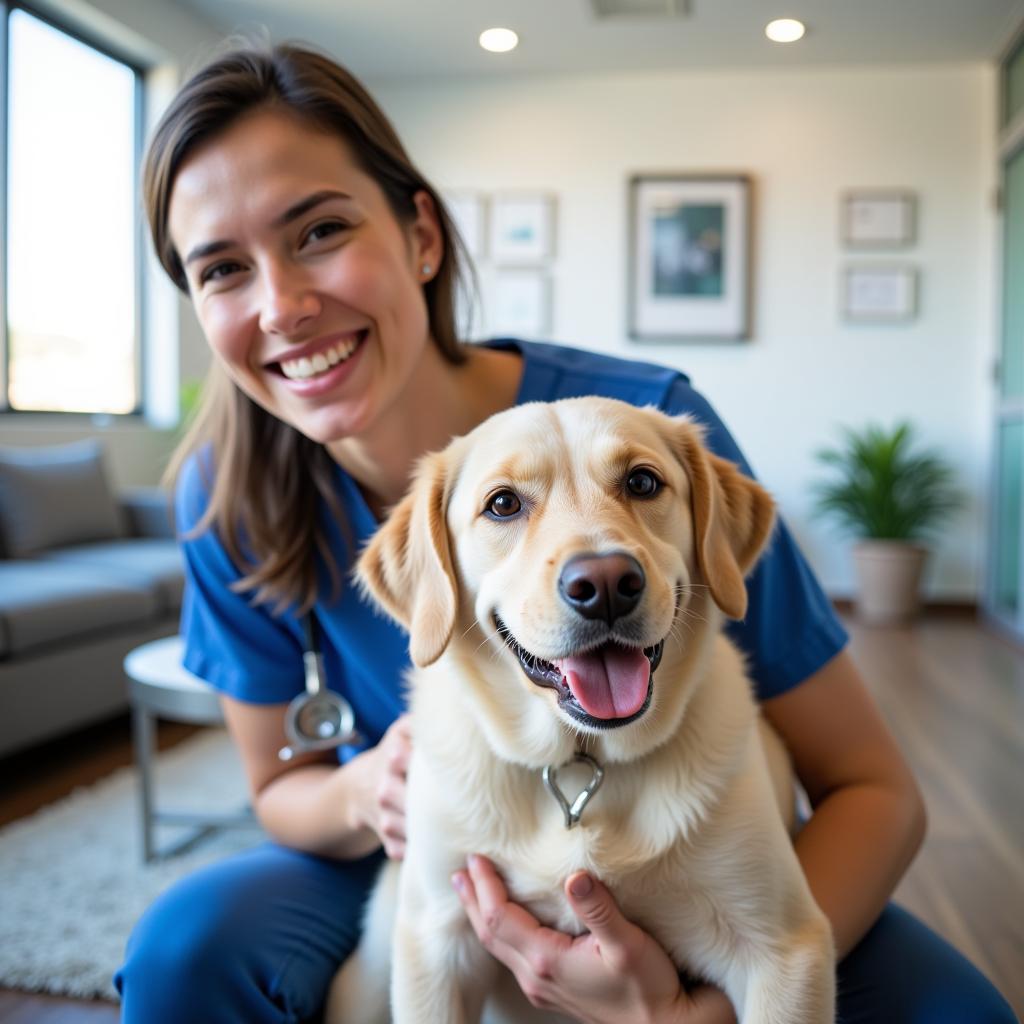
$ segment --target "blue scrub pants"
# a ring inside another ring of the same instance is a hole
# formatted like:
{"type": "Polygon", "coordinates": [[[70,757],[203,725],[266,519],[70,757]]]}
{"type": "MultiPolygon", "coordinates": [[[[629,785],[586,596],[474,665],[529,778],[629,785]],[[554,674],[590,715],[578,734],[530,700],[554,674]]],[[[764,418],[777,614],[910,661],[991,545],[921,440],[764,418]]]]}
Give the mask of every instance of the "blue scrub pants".
{"type": "MultiPolygon", "coordinates": [[[[335,970],[357,943],[362,904],[382,861],[381,853],[356,862],[331,861],[268,843],[208,867],[178,882],[158,898],[138,923],[128,943],[125,963],[114,979],[122,998],[122,1021],[128,1024],[275,1024],[316,1021],[335,970]]],[[[906,912],[891,904],[861,943],[838,967],[839,1024],[1013,1024],[1016,1019],[1007,1003],[981,973],[947,943],[906,912]]]]}

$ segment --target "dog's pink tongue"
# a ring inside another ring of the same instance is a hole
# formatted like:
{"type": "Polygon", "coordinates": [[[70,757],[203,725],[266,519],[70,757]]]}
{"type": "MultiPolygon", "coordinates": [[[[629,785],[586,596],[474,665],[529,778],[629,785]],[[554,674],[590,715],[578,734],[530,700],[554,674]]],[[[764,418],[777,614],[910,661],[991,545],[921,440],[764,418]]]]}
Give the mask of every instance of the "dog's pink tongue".
{"type": "Polygon", "coordinates": [[[563,675],[574,697],[587,713],[596,718],[607,719],[628,717],[641,709],[647,696],[650,674],[650,663],[642,649],[621,647],[609,644],[597,651],[558,660],[553,663],[563,675]]]}

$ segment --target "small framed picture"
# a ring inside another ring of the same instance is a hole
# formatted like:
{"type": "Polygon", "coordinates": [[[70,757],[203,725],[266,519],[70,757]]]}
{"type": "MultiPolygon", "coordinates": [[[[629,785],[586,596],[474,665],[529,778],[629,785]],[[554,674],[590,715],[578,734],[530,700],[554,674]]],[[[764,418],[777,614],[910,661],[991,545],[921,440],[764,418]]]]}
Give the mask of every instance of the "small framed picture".
{"type": "Polygon", "coordinates": [[[842,312],[845,319],[853,323],[895,323],[906,322],[916,317],[918,297],[917,269],[908,265],[873,265],[865,264],[844,267],[842,281],[842,312]]]}
{"type": "Polygon", "coordinates": [[[547,336],[551,328],[551,284],[547,273],[540,269],[503,269],[494,271],[489,329],[493,334],[536,339],[547,336]]]}
{"type": "Polygon", "coordinates": [[[630,220],[628,300],[628,333],[635,340],[687,341],[740,340],[749,336],[750,244],[750,180],[744,175],[703,176],[699,175],[635,176],[630,183],[630,220]]]}
{"type": "Polygon", "coordinates": [[[895,248],[909,246],[914,242],[916,231],[916,200],[912,192],[901,190],[865,190],[847,193],[842,200],[842,239],[848,247],[884,247],[895,248]]]}
{"type": "Polygon", "coordinates": [[[470,256],[475,260],[482,259],[486,254],[486,202],[482,193],[471,190],[446,190],[442,197],[470,256]]]}
{"type": "Polygon", "coordinates": [[[497,263],[525,265],[536,265],[550,259],[554,251],[554,197],[540,193],[506,193],[494,195],[490,204],[490,235],[491,257],[497,263]]]}

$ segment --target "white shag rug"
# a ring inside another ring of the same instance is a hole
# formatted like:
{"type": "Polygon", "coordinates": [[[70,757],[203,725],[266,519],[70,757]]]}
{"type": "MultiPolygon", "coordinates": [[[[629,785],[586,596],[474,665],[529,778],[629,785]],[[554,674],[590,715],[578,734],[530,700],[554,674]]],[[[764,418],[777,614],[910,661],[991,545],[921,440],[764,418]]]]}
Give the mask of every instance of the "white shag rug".
{"type": "MultiPolygon", "coordinates": [[[[136,772],[125,767],[98,782],[0,830],[0,986],[86,998],[119,999],[110,979],[122,959],[125,942],[136,920],[159,892],[179,877],[207,863],[262,841],[257,828],[222,830],[204,838],[185,853],[147,866],[142,863],[136,772]]],[[[232,813],[244,806],[247,791],[237,755],[224,730],[210,730],[185,741],[158,757],[156,772],[157,806],[166,811],[187,806],[189,810],[232,813]]],[[[159,848],[189,832],[176,827],[160,826],[156,833],[159,848]]]]}

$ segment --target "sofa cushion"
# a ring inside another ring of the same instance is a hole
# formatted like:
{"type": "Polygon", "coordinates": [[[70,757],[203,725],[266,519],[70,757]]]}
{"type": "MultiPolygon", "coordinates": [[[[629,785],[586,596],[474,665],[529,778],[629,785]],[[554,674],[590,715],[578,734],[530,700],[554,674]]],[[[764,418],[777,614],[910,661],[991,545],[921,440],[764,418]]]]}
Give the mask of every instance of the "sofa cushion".
{"type": "Polygon", "coordinates": [[[180,609],[184,580],[184,567],[182,553],[174,540],[134,538],[133,539],[72,546],[47,552],[39,556],[39,562],[54,565],[65,565],[90,568],[107,582],[128,581],[132,586],[145,587],[157,596],[161,612],[172,612],[180,609]]]}
{"type": "Polygon", "coordinates": [[[173,519],[172,497],[165,491],[159,488],[150,486],[121,489],[119,500],[126,523],[128,535],[135,537],[143,537],[173,539],[175,535],[173,519]]]}
{"type": "Polygon", "coordinates": [[[93,566],[53,563],[40,560],[0,560],[0,631],[5,647],[2,657],[10,657],[107,629],[113,629],[144,622],[159,615],[160,597],[147,586],[134,584],[124,577],[108,578],[93,566]]]}
{"type": "Polygon", "coordinates": [[[53,547],[90,541],[114,539],[126,535],[123,515],[109,484],[103,464],[103,447],[97,440],[87,440],[59,446],[23,448],[0,447],[0,530],[6,557],[23,558],[53,547]]]}

